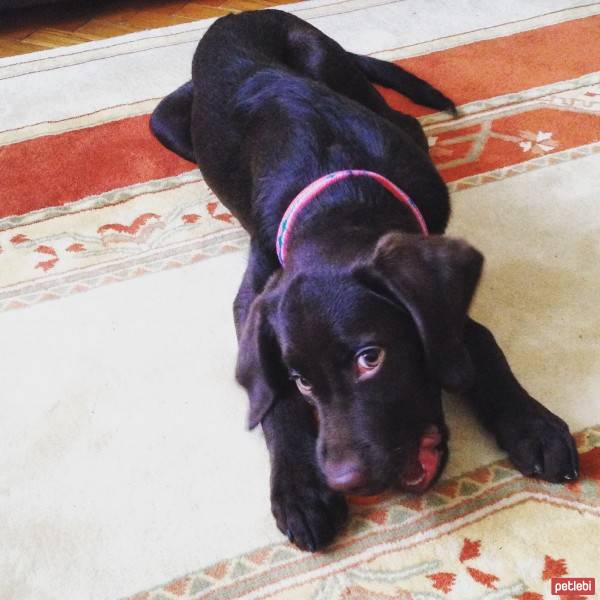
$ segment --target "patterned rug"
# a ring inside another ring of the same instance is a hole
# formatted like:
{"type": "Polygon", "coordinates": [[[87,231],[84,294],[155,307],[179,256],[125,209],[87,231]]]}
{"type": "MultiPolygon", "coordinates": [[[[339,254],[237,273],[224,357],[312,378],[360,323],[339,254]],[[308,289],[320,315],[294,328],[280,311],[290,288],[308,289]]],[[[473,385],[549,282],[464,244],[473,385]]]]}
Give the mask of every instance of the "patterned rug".
{"type": "Polygon", "coordinates": [[[347,530],[331,550],[310,556],[285,543],[272,522],[267,501],[268,471],[261,441],[242,431],[245,395],[233,385],[234,335],[229,321],[230,281],[240,277],[247,235],[206,186],[198,170],[163,149],[148,132],[148,116],[161,97],[187,79],[193,49],[209,20],[0,62],[0,86],[8,102],[0,107],[0,326],[6,339],[2,383],[13,392],[0,422],[0,438],[8,440],[0,462],[7,484],[0,484],[0,531],[7,531],[9,553],[0,554],[0,596],[7,599],[110,598],[129,595],[175,577],[169,584],[130,597],[136,600],[260,599],[339,600],[549,598],[552,576],[594,577],[598,571],[597,543],[600,531],[600,412],[598,403],[600,327],[596,289],[600,271],[600,211],[597,199],[600,168],[600,4],[577,5],[575,0],[511,3],[504,13],[487,0],[479,13],[466,0],[436,7],[461,19],[421,19],[415,32],[404,33],[407,12],[425,10],[409,0],[316,0],[288,7],[353,50],[397,62],[439,87],[459,104],[460,119],[426,110],[385,89],[389,103],[419,117],[427,133],[432,154],[454,197],[453,235],[465,236],[486,254],[486,272],[472,311],[495,332],[525,386],[578,430],[582,479],[566,487],[525,479],[515,472],[459,409],[451,409],[451,457],[446,477],[423,497],[388,496],[376,504],[356,504],[347,530]],[[69,356],[69,321],[92,324],[87,335],[107,339],[119,311],[107,301],[115,295],[128,319],[143,315],[131,330],[133,354],[147,361],[117,369],[109,357],[120,353],[106,341],[98,357],[83,358],[71,370],[87,381],[77,387],[56,367],[62,355],[69,356]],[[136,388],[162,371],[178,374],[160,401],[149,383],[138,399],[136,388]],[[163,370],[145,359],[146,349],[163,346],[173,354],[163,370]],[[194,324],[215,346],[201,351],[192,345],[194,324]],[[177,287],[177,304],[143,303],[177,287]],[[203,288],[185,287],[177,273],[201,277],[203,288]],[[143,337],[155,321],[168,323],[156,338],[143,337]],[[252,485],[242,503],[229,483],[252,485]],[[198,394],[208,418],[187,409],[198,394]],[[225,426],[230,459],[210,462],[221,453],[225,426]],[[37,392],[60,394],[68,390],[63,404],[37,392]],[[485,11],[499,11],[490,25],[482,21],[485,11]],[[222,313],[209,299],[223,294],[222,313]],[[39,387],[20,398],[37,376],[39,387]],[[189,382],[186,374],[199,371],[204,375],[189,382]],[[55,331],[56,339],[46,340],[41,331],[55,331]],[[106,309],[110,319],[93,322],[106,309]],[[239,446],[246,462],[238,465],[239,446]]]}
{"type": "Polygon", "coordinates": [[[369,506],[354,506],[352,518],[341,541],[328,551],[312,555],[301,551],[289,543],[268,546],[234,558],[222,561],[152,591],[134,596],[131,600],[248,599],[252,598],[336,600],[431,600],[444,598],[540,600],[548,596],[552,577],[593,577],[599,572],[595,541],[600,533],[600,429],[599,425],[576,435],[581,459],[581,478],[575,483],[564,486],[524,478],[505,461],[499,461],[440,483],[423,497],[398,495],[369,506]]]}
{"type": "MultiPolygon", "coordinates": [[[[0,203],[0,250],[4,267],[0,272],[0,310],[22,307],[117,281],[186,264],[245,246],[248,238],[233,217],[218,202],[192,165],[165,151],[149,134],[147,117],[160,98],[121,104],[82,115],[10,129],[0,133],[0,158],[3,168],[2,199],[0,203]]],[[[459,104],[462,116],[459,120],[411,104],[394,92],[384,92],[391,105],[421,117],[435,162],[453,191],[473,187],[560,162],[566,162],[600,151],[600,79],[599,16],[572,18],[598,10],[593,6],[548,17],[559,23],[543,26],[544,18],[524,24],[533,29],[424,54],[432,44],[372,53],[381,58],[400,61],[406,68],[438,85],[459,104]]],[[[12,78],[54,67],[43,59],[33,65],[29,62],[0,68],[0,77],[12,78]]],[[[115,43],[107,49],[87,52],[84,58],[69,56],[69,62],[101,60],[106,52],[125,51],[115,43]]],[[[186,39],[206,29],[201,22],[198,29],[170,37],[186,39]]]]}

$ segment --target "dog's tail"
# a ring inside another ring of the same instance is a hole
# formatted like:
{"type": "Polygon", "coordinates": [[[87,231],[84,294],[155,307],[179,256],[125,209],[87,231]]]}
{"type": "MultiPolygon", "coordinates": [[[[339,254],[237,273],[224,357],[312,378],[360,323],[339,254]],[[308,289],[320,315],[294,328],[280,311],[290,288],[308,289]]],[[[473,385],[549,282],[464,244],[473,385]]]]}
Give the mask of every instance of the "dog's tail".
{"type": "Polygon", "coordinates": [[[406,96],[411,100],[419,104],[442,111],[447,111],[456,117],[457,111],[454,102],[427,82],[393,63],[367,56],[355,54],[351,54],[363,74],[372,82],[394,90],[406,96]]]}

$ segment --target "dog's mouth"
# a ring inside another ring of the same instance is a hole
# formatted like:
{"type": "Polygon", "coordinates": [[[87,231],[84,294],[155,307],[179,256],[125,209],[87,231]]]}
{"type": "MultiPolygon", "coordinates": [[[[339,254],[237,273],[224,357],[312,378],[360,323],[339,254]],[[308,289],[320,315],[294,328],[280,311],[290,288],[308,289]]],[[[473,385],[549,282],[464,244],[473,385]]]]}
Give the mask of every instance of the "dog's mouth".
{"type": "Polygon", "coordinates": [[[383,499],[385,491],[390,487],[394,487],[403,491],[415,494],[423,493],[432,486],[441,474],[447,458],[447,449],[446,438],[442,433],[440,427],[433,425],[428,425],[424,431],[420,439],[418,447],[413,460],[396,479],[392,486],[373,486],[360,490],[355,490],[347,496],[352,503],[361,505],[375,503],[383,499]]]}
{"type": "Polygon", "coordinates": [[[434,425],[430,425],[425,430],[420,440],[419,445],[414,462],[403,471],[398,480],[398,484],[401,489],[413,493],[423,493],[432,485],[443,468],[446,454],[445,448],[444,439],[438,427],[434,425]]]}

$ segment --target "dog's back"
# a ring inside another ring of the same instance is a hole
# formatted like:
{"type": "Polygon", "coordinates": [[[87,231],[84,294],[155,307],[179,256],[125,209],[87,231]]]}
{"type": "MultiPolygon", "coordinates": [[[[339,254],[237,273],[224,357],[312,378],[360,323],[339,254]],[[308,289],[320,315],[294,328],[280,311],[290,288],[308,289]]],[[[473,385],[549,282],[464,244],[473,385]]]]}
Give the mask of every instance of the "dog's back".
{"type": "Polygon", "coordinates": [[[421,494],[441,474],[447,455],[447,432],[441,404],[441,389],[462,390],[518,468],[556,482],[577,478],[577,456],[566,425],[527,394],[513,375],[491,333],[466,315],[482,268],[482,255],[466,242],[435,234],[443,233],[449,214],[448,190],[428,155],[427,141],[417,119],[391,109],[371,83],[386,85],[427,106],[454,112],[454,104],[430,84],[390,63],[349,53],[328,37],[288,13],[262,11],[218,19],[205,35],[195,55],[192,80],[165,99],[153,113],[152,128],[163,143],[199,165],[208,184],[251,234],[249,263],[233,307],[239,342],[236,378],[248,390],[250,427],[262,424],[272,464],[271,507],[280,530],[301,548],[316,550],[330,542],[348,515],[343,493],[371,494],[392,486],[421,494]],[[285,231],[288,242],[285,254],[281,251],[285,231]],[[297,218],[287,219],[289,205],[297,218]],[[316,427],[312,404],[319,414],[316,427]]]}
{"type": "Polygon", "coordinates": [[[419,124],[414,118],[392,110],[369,82],[365,74],[403,91],[412,98],[452,111],[453,103],[425,82],[394,65],[348,53],[339,44],[297,17],[277,10],[266,10],[223,17],[215,22],[200,41],[193,60],[192,81],[167,97],[154,113],[152,123],[155,134],[169,148],[199,165],[208,184],[250,232],[264,231],[264,237],[270,239],[277,221],[285,207],[277,204],[288,201],[297,189],[316,177],[326,164],[331,170],[353,164],[366,168],[383,168],[382,162],[390,163],[389,170],[410,171],[414,198],[424,200],[423,210],[430,219],[433,231],[443,231],[449,212],[446,190],[427,154],[427,143],[419,124]],[[273,179],[280,188],[266,190],[262,195],[268,197],[257,218],[255,182],[261,170],[276,174],[273,179]]]}

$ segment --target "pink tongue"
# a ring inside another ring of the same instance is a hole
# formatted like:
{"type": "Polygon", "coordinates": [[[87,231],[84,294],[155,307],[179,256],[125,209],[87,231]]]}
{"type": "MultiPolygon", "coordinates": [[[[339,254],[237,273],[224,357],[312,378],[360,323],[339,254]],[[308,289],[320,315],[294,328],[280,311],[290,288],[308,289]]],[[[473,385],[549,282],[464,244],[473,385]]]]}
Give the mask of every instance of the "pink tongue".
{"type": "Polygon", "coordinates": [[[420,443],[418,454],[418,462],[415,466],[415,473],[406,474],[406,479],[411,480],[417,479],[423,474],[423,479],[412,486],[407,482],[408,487],[415,489],[422,490],[426,489],[434,478],[438,469],[441,457],[441,453],[437,448],[441,442],[442,438],[437,428],[431,425],[424,433],[420,443]]]}
{"type": "Polygon", "coordinates": [[[436,473],[440,462],[440,453],[437,449],[442,440],[442,437],[436,427],[430,427],[422,437],[418,454],[418,459],[425,472],[427,483],[428,483],[432,480],[436,473]]]}

